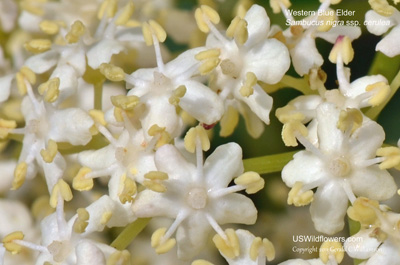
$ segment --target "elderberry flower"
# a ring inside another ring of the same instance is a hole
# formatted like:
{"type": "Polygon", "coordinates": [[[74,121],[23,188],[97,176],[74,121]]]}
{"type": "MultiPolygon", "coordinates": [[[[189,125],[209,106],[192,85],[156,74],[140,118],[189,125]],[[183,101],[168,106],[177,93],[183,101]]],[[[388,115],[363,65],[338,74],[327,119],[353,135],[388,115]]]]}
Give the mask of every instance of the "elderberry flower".
{"type": "MultiPolygon", "coordinates": [[[[150,217],[163,216],[176,219],[169,229],[163,228],[158,229],[153,235],[152,246],[156,248],[156,252],[161,253],[168,251],[174,246],[175,240],[170,238],[176,231],[176,239],[178,247],[178,258],[187,259],[196,255],[205,245],[212,227],[223,240],[227,241],[228,237],[218,224],[232,223],[253,224],[257,216],[257,211],[252,201],[245,196],[234,192],[248,188],[245,184],[239,181],[242,185],[227,187],[234,177],[243,173],[242,154],[241,148],[235,142],[219,146],[206,160],[203,165],[201,148],[196,148],[197,167],[186,161],[176,148],[172,145],[164,145],[157,150],[155,157],[156,166],[159,171],[151,173],[148,178],[153,184],[153,190],[143,190],[138,196],[133,206],[134,213],[139,217],[150,217]]],[[[246,174],[242,179],[248,179],[246,174]]]]}
{"type": "Polygon", "coordinates": [[[282,172],[282,178],[286,185],[293,188],[289,194],[288,202],[293,203],[298,206],[305,205],[311,202],[310,210],[312,219],[317,230],[331,235],[341,230],[344,225],[343,217],[346,213],[348,199],[352,202],[356,199],[354,194],[380,200],[388,199],[396,193],[396,185],[391,175],[385,170],[381,170],[377,164],[383,160],[375,157],[377,149],[382,145],[385,136],[382,127],[367,118],[362,119],[360,124],[355,120],[347,120],[351,115],[342,111],[330,103],[323,103],[317,107],[317,144],[310,143],[305,136],[308,133],[301,130],[294,132],[297,139],[306,147],[306,151],[301,151],[294,155],[294,159],[285,166],[282,172]],[[311,189],[318,188],[313,197],[311,189]]]}
{"type": "Polygon", "coordinates": [[[18,14],[18,10],[17,3],[12,0],[0,0],[0,24],[3,32],[9,32],[14,28],[16,20],[18,14]]]}
{"type": "Polygon", "coordinates": [[[201,62],[200,71],[203,75],[214,71],[215,79],[211,84],[214,90],[218,90],[219,96],[225,101],[225,113],[221,121],[222,136],[230,135],[237,124],[238,111],[244,116],[249,133],[254,137],[259,137],[264,129],[263,123],[269,124],[269,113],[272,107],[272,98],[260,86],[257,82],[261,81],[270,84],[278,83],[290,66],[290,60],[288,51],[284,44],[273,38],[268,38],[270,27],[270,20],[264,8],[258,5],[253,5],[248,11],[244,17],[236,16],[225,33],[226,37],[212,24],[219,21],[217,12],[205,6],[195,12],[199,14],[197,19],[201,30],[209,33],[206,44],[208,50],[197,54],[196,58],[201,62]]]}

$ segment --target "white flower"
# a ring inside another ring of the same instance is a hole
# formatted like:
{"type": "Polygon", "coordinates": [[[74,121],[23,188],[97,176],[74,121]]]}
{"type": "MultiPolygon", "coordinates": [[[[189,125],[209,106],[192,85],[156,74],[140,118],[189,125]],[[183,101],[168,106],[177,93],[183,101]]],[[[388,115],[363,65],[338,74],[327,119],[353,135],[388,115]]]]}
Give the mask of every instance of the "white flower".
{"type": "Polygon", "coordinates": [[[4,32],[9,32],[14,28],[16,20],[16,18],[18,14],[18,9],[17,4],[15,1],[11,0],[0,0],[0,24],[4,32]]]}
{"type": "MultiPolygon", "coordinates": [[[[278,264],[281,265],[323,265],[325,264],[319,259],[311,259],[307,260],[299,259],[291,259],[293,260],[288,260],[284,262],[278,264]]],[[[326,264],[325,265],[335,265],[330,263],[326,264]]]]}
{"type": "Polygon", "coordinates": [[[253,224],[257,216],[257,211],[252,201],[245,196],[234,192],[246,188],[240,185],[227,187],[234,177],[239,175],[243,172],[242,155],[241,148],[233,142],[219,147],[207,158],[203,166],[201,151],[197,151],[197,167],[186,161],[173,145],[165,145],[158,149],[155,156],[156,167],[160,171],[168,174],[168,179],[162,182],[166,189],[163,193],[150,190],[146,190],[140,193],[133,206],[134,213],[139,217],[148,217],[163,216],[176,219],[174,222],[162,237],[161,245],[169,239],[177,229],[176,238],[178,246],[178,258],[187,259],[197,254],[205,245],[211,229],[214,228],[223,239],[227,237],[218,224],[232,223],[253,224]]]}
{"type": "Polygon", "coordinates": [[[306,147],[306,151],[300,151],[295,155],[293,160],[286,165],[282,172],[282,177],[287,186],[292,187],[301,183],[299,192],[305,192],[318,187],[310,208],[312,219],[317,230],[331,235],[341,230],[344,225],[343,217],[345,216],[348,202],[356,200],[354,194],[378,200],[384,200],[393,196],[396,191],[396,185],[388,171],[380,170],[377,163],[382,161],[375,158],[376,151],[382,144],[385,136],[382,127],[365,117],[361,126],[351,133],[352,126],[343,132],[338,126],[340,110],[331,103],[323,103],[317,107],[317,132],[318,142],[315,146],[298,133],[296,138],[306,147]]]}
{"type": "Polygon", "coordinates": [[[223,105],[216,93],[206,86],[192,77],[197,74],[197,69],[198,61],[194,59],[195,54],[203,49],[198,48],[186,51],[170,62],[164,65],[160,57],[157,63],[159,67],[151,69],[139,69],[126,78],[127,83],[135,86],[127,94],[137,96],[144,105],[142,110],[138,108],[139,115],[143,129],[147,132],[153,125],[157,125],[167,131],[172,138],[178,137],[182,129],[182,121],[177,112],[175,104],[180,107],[202,123],[208,124],[212,124],[216,122],[220,119],[223,112],[223,105]]]}
{"type": "Polygon", "coordinates": [[[383,16],[379,14],[373,10],[368,11],[365,16],[365,22],[367,26],[368,31],[374,34],[379,36],[385,33],[392,27],[393,27],[391,31],[385,36],[382,39],[376,46],[376,51],[380,51],[389,57],[393,57],[400,54],[400,49],[398,44],[400,40],[400,13],[397,9],[393,8],[393,13],[389,16],[383,16]]]}
{"type": "MultiPolygon", "coordinates": [[[[269,125],[269,113],[272,107],[272,99],[257,83],[258,80],[269,84],[273,84],[279,82],[289,68],[290,64],[290,60],[288,51],[284,44],[275,39],[269,39],[268,35],[270,28],[270,20],[264,8],[258,5],[253,5],[248,11],[242,20],[246,22],[245,30],[248,34],[247,40],[243,43],[235,39],[231,39],[224,36],[210,23],[208,25],[211,31],[207,39],[206,46],[209,49],[217,49],[220,53],[218,57],[220,63],[215,67],[216,80],[213,86],[220,91],[220,97],[226,102],[225,110],[231,105],[242,114],[248,122],[248,127],[249,131],[253,137],[259,137],[263,130],[263,125],[259,120],[269,125]]],[[[235,19],[242,19],[238,17],[235,19]]]]}

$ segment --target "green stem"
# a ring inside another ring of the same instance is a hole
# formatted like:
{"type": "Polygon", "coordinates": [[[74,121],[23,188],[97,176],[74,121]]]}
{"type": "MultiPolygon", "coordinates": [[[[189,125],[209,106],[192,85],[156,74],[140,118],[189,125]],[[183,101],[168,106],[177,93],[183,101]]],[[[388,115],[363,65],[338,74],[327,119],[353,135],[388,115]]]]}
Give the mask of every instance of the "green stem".
{"type": "Polygon", "coordinates": [[[104,81],[101,81],[94,84],[94,108],[98,110],[102,110],[102,103],[103,85],[104,81]]]}
{"type": "Polygon", "coordinates": [[[384,102],[377,106],[370,109],[366,112],[366,116],[367,116],[375,121],[383,109],[387,104],[390,100],[395,94],[399,88],[400,86],[400,71],[399,71],[392,81],[390,85],[390,90],[391,88],[390,94],[386,100],[384,102]]]}
{"type": "Polygon", "coordinates": [[[111,246],[119,250],[124,250],[147,225],[151,219],[152,218],[142,218],[138,219],[124,228],[124,229],[111,244],[111,246]]]}
{"type": "Polygon", "coordinates": [[[282,84],[286,87],[294,88],[295,89],[306,95],[316,94],[316,91],[311,90],[311,89],[308,83],[305,79],[306,78],[297,78],[287,75],[285,75],[280,82],[282,84]]]}
{"type": "Polygon", "coordinates": [[[292,151],[290,152],[272,155],[263,156],[254,158],[245,159],[243,160],[245,171],[254,171],[260,174],[265,174],[278,172],[282,171],[283,167],[291,160],[292,160],[293,156],[297,151],[292,151]]]}

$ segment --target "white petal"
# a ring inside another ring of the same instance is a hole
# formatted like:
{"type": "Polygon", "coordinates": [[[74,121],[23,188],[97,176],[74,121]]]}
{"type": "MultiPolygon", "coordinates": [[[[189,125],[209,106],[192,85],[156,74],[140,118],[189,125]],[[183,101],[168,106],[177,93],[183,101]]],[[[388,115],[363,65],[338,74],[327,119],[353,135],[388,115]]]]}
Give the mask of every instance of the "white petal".
{"type": "Polygon", "coordinates": [[[18,23],[21,28],[29,32],[40,32],[40,30],[39,23],[44,19],[40,16],[35,15],[26,11],[22,10],[22,11],[18,19],[18,23]]]}
{"type": "Polygon", "coordinates": [[[286,185],[292,188],[296,182],[301,182],[304,184],[309,184],[329,176],[325,169],[324,171],[325,166],[323,160],[308,151],[299,151],[294,155],[292,160],[283,168],[282,173],[282,178],[286,185]]]}
{"type": "Polygon", "coordinates": [[[48,187],[49,192],[51,193],[55,184],[57,183],[59,179],[61,179],[66,168],[66,163],[64,157],[59,153],[57,153],[52,163],[46,163],[40,155],[37,159],[37,160],[39,164],[43,169],[45,178],[46,178],[46,183],[48,187]]]}
{"type": "Polygon", "coordinates": [[[2,175],[1,177],[0,186],[0,193],[4,194],[6,192],[12,187],[12,183],[14,178],[14,171],[17,164],[18,163],[14,160],[8,159],[3,158],[0,162],[0,171],[2,175]]]}
{"type": "Polygon", "coordinates": [[[9,98],[11,86],[11,83],[14,77],[14,75],[5,75],[7,76],[0,77],[0,102],[4,102],[5,101],[9,98]]]}
{"type": "Polygon", "coordinates": [[[229,143],[220,146],[216,148],[214,152],[207,158],[204,164],[204,173],[206,180],[207,185],[209,189],[214,189],[223,188],[227,187],[234,177],[236,177],[243,173],[242,150],[238,144],[234,143],[229,143]]]}
{"type": "Polygon", "coordinates": [[[302,76],[309,73],[310,69],[320,67],[324,61],[322,57],[319,53],[317,49],[315,43],[315,39],[308,34],[301,39],[294,48],[290,49],[290,53],[292,58],[292,62],[295,69],[298,74],[302,76]]]}
{"type": "Polygon", "coordinates": [[[355,171],[349,179],[353,191],[356,195],[361,196],[367,197],[374,200],[386,200],[390,198],[395,194],[397,190],[397,186],[392,176],[385,170],[379,169],[378,165],[374,165],[367,168],[363,168],[354,170],[355,171]]]}
{"type": "Polygon", "coordinates": [[[399,265],[400,263],[400,255],[397,243],[391,242],[390,240],[386,240],[379,248],[375,254],[369,259],[365,265],[377,265],[375,264],[384,265],[399,265]]]}
{"type": "Polygon", "coordinates": [[[177,217],[178,213],[181,208],[181,202],[177,200],[174,196],[169,196],[162,193],[155,192],[150,190],[145,190],[140,192],[132,206],[133,213],[139,218],[160,216],[167,217],[175,219],[177,217]]]}
{"type": "Polygon", "coordinates": [[[51,78],[49,79],[58,77],[60,80],[60,85],[59,87],[60,93],[55,103],[53,104],[57,105],[62,102],[67,98],[76,93],[77,88],[78,84],[78,76],[76,71],[75,68],[67,64],[63,64],[56,67],[50,77],[51,78]]]}
{"type": "Polygon", "coordinates": [[[352,26],[338,26],[331,28],[329,31],[325,32],[318,32],[317,31],[316,36],[321,38],[333,44],[336,40],[339,35],[343,35],[348,37],[351,40],[358,39],[361,35],[361,31],[360,27],[352,26]]]}
{"type": "MultiPolygon", "coordinates": [[[[267,94],[257,83],[253,88],[253,94],[248,97],[244,97],[240,95],[235,96],[240,99],[247,104],[250,108],[265,124],[269,124],[270,120],[269,118],[269,114],[272,108],[273,101],[272,97],[267,94]]],[[[238,92],[235,93],[238,94],[238,92]]]]}
{"type": "Polygon", "coordinates": [[[9,199],[5,199],[1,198],[0,201],[0,213],[2,224],[0,227],[0,235],[4,236],[14,231],[31,231],[33,222],[31,216],[32,216],[28,209],[23,203],[9,199]]]}
{"type": "Polygon", "coordinates": [[[296,111],[298,111],[305,115],[305,119],[301,122],[307,123],[312,119],[316,117],[316,111],[315,111],[319,105],[323,102],[323,98],[321,96],[317,95],[303,95],[297,97],[289,102],[288,105],[291,105],[295,107],[296,111]]]}
{"type": "Polygon", "coordinates": [[[103,253],[102,252],[95,244],[88,240],[82,240],[77,244],[75,248],[76,254],[76,259],[77,257],[76,264],[79,265],[87,265],[96,264],[101,265],[106,264],[106,261],[103,253]]]}
{"type": "Polygon", "coordinates": [[[49,122],[51,127],[49,134],[49,138],[57,142],[68,142],[74,145],[85,145],[91,140],[92,136],[89,130],[93,125],[94,123],[90,116],[85,112],[80,109],[76,108],[68,108],[70,109],[59,110],[54,113],[51,117],[49,122]]]}
{"type": "Polygon", "coordinates": [[[187,179],[187,181],[190,181],[192,176],[196,173],[196,167],[192,164],[186,161],[186,160],[181,154],[175,146],[171,145],[164,145],[157,150],[155,156],[155,163],[158,170],[166,173],[169,175],[169,179],[187,179]]]}
{"type": "Polygon", "coordinates": [[[107,146],[97,150],[89,150],[81,152],[78,156],[79,162],[82,166],[88,167],[95,170],[96,169],[103,169],[108,167],[112,164],[116,162],[115,153],[115,149],[113,145],[109,145],[107,146]]]}
{"type": "Polygon", "coordinates": [[[16,2],[12,0],[4,0],[0,1],[0,19],[2,28],[4,32],[8,32],[12,30],[14,28],[18,11],[18,7],[16,2]]]}
{"type": "Polygon", "coordinates": [[[270,28],[270,20],[264,8],[258,5],[254,4],[250,8],[247,12],[244,18],[247,22],[248,38],[247,43],[246,41],[245,46],[250,47],[261,41],[265,40],[267,38],[270,28]]]}
{"type": "Polygon", "coordinates": [[[187,112],[193,117],[199,121],[206,124],[212,124],[220,120],[224,110],[222,101],[216,93],[206,86],[199,82],[193,81],[190,80],[184,83],[187,89],[185,94],[180,100],[179,105],[187,112]]]}
{"type": "Polygon", "coordinates": [[[319,259],[306,260],[300,259],[293,259],[277,264],[280,265],[324,265],[324,263],[319,259]]]}
{"type": "Polygon", "coordinates": [[[387,32],[391,26],[392,27],[394,24],[394,20],[390,17],[381,16],[373,10],[370,10],[366,12],[365,16],[365,20],[366,26],[369,32],[375,35],[379,36],[387,32]]]}
{"type": "Polygon", "coordinates": [[[111,60],[112,55],[117,54],[124,50],[124,46],[123,46],[118,42],[114,40],[108,40],[106,39],[101,41],[94,46],[87,52],[88,64],[88,65],[94,69],[98,69],[102,63],[109,63],[111,60]]]}
{"type": "Polygon", "coordinates": [[[351,237],[348,238],[344,244],[344,248],[348,255],[353,258],[362,259],[367,259],[371,257],[375,252],[381,243],[374,236],[370,236],[375,228],[371,228],[367,229],[363,229],[351,237]]]}
{"type": "Polygon", "coordinates": [[[196,211],[181,223],[177,231],[176,236],[177,243],[178,249],[177,254],[179,259],[186,260],[191,259],[201,251],[205,246],[211,230],[211,227],[204,215],[204,214],[198,211],[196,211]]]}
{"type": "Polygon", "coordinates": [[[249,50],[245,56],[245,65],[243,68],[245,72],[253,72],[257,77],[257,79],[269,84],[274,84],[280,81],[288,69],[289,69],[290,63],[289,53],[285,45],[279,41],[275,39],[269,39],[254,46],[249,50]]]}
{"type": "Polygon", "coordinates": [[[345,137],[341,130],[337,129],[337,122],[338,124],[340,110],[333,104],[329,103],[322,103],[317,109],[317,117],[318,123],[317,128],[319,143],[320,150],[328,154],[337,152],[342,149],[345,137]]]}
{"type": "Polygon", "coordinates": [[[224,225],[222,224],[232,223],[245,224],[249,225],[255,223],[257,218],[257,211],[252,200],[241,194],[233,193],[216,199],[211,201],[209,206],[210,208],[211,214],[219,224],[224,225]]]}
{"type": "Polygon", "coordinates": [[[164,71],[167,76],[172,79],[175,79],[175,82],[179,82],[179,80],[185,80],[189,78],[193,72],[197,71],[195,67],[193,71],[188,71],[188,69],[192,68],[196,65],[200,63],[199,62],[196,58],[195,60],[195,55],[200,52],[206,50],[203,46],[198,48],[190,49],[182,53],[177,57],[173,60],[169,62],[165,65],[165,71],[164,71]]]}
{"type": "Polygon", "coordinates": [[[86,69],[86,62],[85,51],[77,46],[62,52],[61,55],[62,60],[67,60],[68,64],[75,68],[76,72],[81,76],[83,75],[86,69]]]}
{"type": "Polygon", "coordinates": [[[52,50],[46,52],[29,57],[25,62],[25,65],[31,69],[34,73],[40,74],[45,72],[56,65],[59,59],[59,55],[56,51],[52,50]]]}
{"type": "Polygon", "coordinates": [[[361,161],[374,158],[376,154],[376,150],[381,147],[385,138],[385,133],[382,127],[377,123],[373,121],[366,117],[364,117],[363,123],[361,127],[352,134],[350,138],[348,143],[349,147],[349,152],[353,157],[354,161],[361,161]]]}
{"type": "Polygon", "coordinates": [[[384,37],[377,45],[376,48],[377,51],[380,51],[389,57],[393,57],[400,54],[400,44],[399,46],[400,38],[400,26],[396,26],[391,30],[389,34],[384,37]]]}
{"type": "Polygon", "coordinates": [[[334,181],[330,181],[317,189],[317,191],[314,196],[314,200],[311,204],[310,209],[311,216],[315,227],[317,231],[325,233],[329,235],[333,234],[342,230],[344,226],[344,217],[346,214],[348,203],[348,199],[346,194],[341,186],[338,182],[334,181]]]}

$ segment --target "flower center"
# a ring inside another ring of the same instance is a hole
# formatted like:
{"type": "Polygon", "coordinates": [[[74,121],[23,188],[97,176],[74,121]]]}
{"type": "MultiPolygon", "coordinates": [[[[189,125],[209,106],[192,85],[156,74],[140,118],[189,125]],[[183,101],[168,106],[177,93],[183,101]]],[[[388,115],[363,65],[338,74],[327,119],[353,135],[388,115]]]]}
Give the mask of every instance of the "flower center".
{"type": "Polygon", "coordinates": [[[205,207],[207,203],[207,193],[205,189],[203,188],[192,188],[187,194],[186,200],[187,200],[188,205],[192,208],[197,210],[205,208],[205,207]]]}
{"type": "Polygon", "coordinates": [[[334,175],[338,177],[345,177],[350,172],[351,168],[347,160],[341,157],[331,160],[328,164],[328,168],[330,172],[334,175]]]}

